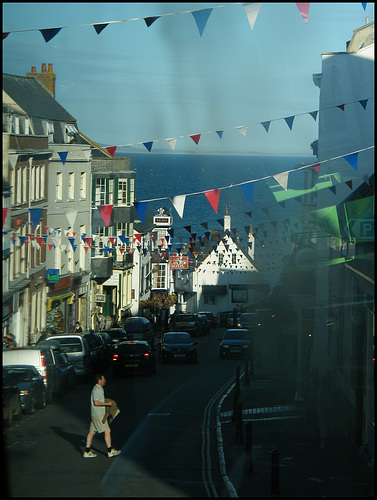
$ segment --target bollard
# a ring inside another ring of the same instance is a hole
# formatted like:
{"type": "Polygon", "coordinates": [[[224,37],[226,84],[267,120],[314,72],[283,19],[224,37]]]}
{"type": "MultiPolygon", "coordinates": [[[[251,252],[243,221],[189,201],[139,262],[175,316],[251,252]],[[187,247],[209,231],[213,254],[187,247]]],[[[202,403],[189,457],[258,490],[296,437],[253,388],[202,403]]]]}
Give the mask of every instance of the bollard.
{"type": "Polygon", "coordinates": [[[244,383],[245,385],[249,385],[249,361],[247,357],[245,359],[245,376],[244,383]]]}
{"type": "Polygon", "coordinates": [[[238,401],[236,405],[235,417],[236,425],[236,431],[235,442],[238,442],[243,443],[242,428],[242,402],[238,401]]]}
{"type": "Polygon", "coordinates": [[[275,449],[271,451],[271,497],[278,497],[280,496],[279,487],[279,450],[275,449]]]}
{"type": "Polygon", "coordinates": [[[253,468],[252,457],[252,425],[251,421],[246,423],[245,445],[245,450],[244,471],[246,473],[252,475],[254,470],[253,468]]]}

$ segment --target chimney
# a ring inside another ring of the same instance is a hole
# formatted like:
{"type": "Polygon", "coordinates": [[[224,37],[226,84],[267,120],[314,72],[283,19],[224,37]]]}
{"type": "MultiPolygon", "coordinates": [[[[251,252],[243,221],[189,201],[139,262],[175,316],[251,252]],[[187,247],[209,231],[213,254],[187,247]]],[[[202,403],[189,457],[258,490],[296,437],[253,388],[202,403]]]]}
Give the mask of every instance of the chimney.
{"type": "Polygon", "coordinates": [[[26,73],[26,77],[33,77],[37,79],[46,89],[55,99],[55,84],[56,76],[53,72],[53,67],[51,63],[48,64],[48,72],[46,69],[46,63],[42,63],[41,73],[36,73],[36,66],[31,66],[31,72],[26,73]]]}
{"type": "Polygon", "coordinates": [[[224,232],[229,231],[230,231],[231,227],[231,218],[228,211],[228,206],[227,204],[225,208],[224,225],[224,232]]]}

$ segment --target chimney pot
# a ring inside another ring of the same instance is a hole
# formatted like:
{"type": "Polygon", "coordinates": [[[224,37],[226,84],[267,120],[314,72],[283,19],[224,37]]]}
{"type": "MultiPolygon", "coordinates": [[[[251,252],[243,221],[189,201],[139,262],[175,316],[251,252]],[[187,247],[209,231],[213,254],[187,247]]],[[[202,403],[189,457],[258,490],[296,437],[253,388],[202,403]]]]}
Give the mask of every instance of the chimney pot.
{"type": "Polygon", "coordinates": [[[48,72],[51,72],[52,74],[53,70],[52,65],[50,62],[48,65],[48,72]]]}
{"type": "Polygon", "coordinates": [[[42,72],[41,70],[42,73],[46,72],[46,63],[42,63],[42,72]]]}
{"type": "Polygon", "coordinates": [[[34,73],[36,73],[36,66],[32,66],[31,68],[31,72],[34,73]]]}

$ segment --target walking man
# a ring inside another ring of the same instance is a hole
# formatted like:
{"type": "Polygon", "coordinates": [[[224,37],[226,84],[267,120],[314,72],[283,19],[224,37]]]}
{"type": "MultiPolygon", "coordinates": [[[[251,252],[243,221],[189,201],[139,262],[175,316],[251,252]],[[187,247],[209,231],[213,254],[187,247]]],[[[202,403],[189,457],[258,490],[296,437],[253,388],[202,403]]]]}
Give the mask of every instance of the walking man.
{"type": "Polygon", "coordinates": [[[107,419],[103,424],[103,419],[107,406],[112,406],[112,401],[105,403],[104,389],[102,388],[106,385],[106,380],[103,374],[100,374],[95,376],[96,385],[93,387],[91,395],[91,422],[89,432],[86,439],[86,449],[83,455],[84,458],[93,458],[97,456],[91,449],[93,438],[97,431],[99,434],[104,433],[104,437],[107,448],[108,457],[110,458],[119,455],[122,451],[111,448],[111,431],[107,419]]]}

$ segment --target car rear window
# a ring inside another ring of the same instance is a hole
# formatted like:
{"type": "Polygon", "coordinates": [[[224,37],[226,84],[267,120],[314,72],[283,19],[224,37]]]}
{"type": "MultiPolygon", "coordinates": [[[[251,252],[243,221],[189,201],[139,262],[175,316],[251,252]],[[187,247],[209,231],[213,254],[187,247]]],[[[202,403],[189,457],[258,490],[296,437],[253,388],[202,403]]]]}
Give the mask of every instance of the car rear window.
{"type": "Polygon", "coordinates": [[[66,337],[60,337],[62,338],[57,338],[53,340],[58,340],[61,346],[61,350],[64,352],[80,352],[83,350],[82,347],[81,339],[80,338],[70,337],[64,338],[66,337]]]}
{"type": "Polygon", "coordinates": [[[117,349],[117,353],[118,352],[126,354],[130,353],[135,354],[139,354],[147,352],[148,350],[147,346],[138,344],[120,344],[117,349]]]}
{"type": "Polygon", "coordinates": [[[226,332],[224,336],[224,339],[230,340],[228,339],[239,340],[248,340],[249,338],[247,332],[239,331],[240,332],[234,331],[230,331],[232,332],[226,332]]]}
{"type": "Polygon", "coordinates": [[[197,317],[193,315],[180,315],[182,316],[177,316],[177,317],[176,321],[183,322],[193,322],[197,320],[197,317]]]}

